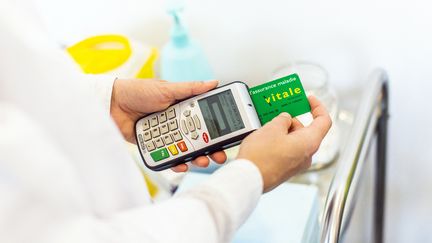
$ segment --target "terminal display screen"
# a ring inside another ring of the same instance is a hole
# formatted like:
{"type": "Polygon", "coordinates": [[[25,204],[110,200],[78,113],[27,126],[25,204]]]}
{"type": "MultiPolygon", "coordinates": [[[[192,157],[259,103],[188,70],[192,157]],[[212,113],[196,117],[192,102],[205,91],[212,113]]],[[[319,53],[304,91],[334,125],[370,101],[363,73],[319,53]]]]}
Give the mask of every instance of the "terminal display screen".
{"type": "Polygon", "coordinates": [[[205,123],[207,127],[211,140],[212,139],[237,131],[244,128],[244,124],[232,93],[231,90],[227,90],[220,93],[198,100],[198,103],[204,118],[205,123]]]}

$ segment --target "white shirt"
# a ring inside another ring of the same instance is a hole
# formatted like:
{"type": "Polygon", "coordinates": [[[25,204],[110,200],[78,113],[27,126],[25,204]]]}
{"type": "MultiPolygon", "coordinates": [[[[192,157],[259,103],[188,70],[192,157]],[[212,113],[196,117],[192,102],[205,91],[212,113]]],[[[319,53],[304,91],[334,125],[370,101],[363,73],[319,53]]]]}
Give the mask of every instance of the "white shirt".
{"type": "Polygon", "coordinates": [[[128,153],[121,135],[109,115],[109,104],[113,80],[99,77],[84,77],[67,56],[46,39],[44,33],[36,23],[38,22],[26,4],[20,6],[14,1],[0,0],[0,178],[0,242],[189,242],[228,242],[256,205],[262,193],[262,178],[256,166],[249,161],[243,160],[234,161],[220,169],[203,184],[174,198],[158,204],[152,204],[142,176],[128,153]]]}

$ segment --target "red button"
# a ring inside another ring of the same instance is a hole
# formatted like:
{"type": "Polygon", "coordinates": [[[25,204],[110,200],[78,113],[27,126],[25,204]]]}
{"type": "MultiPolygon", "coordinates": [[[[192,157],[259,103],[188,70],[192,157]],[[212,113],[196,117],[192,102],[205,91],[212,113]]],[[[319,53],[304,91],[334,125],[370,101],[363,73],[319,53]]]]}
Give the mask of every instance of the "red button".
{"type": "Polygon", "coordinates": [[[205,131],[202,135],[204,142],[207,143],[209,142],[209,138],[206,132],[205,131]]]}
{"type": "Polygon", "coordinates": [[[179,146],[180,151],[184,152],[188,150],[188,149],[184,141],[180,141],[182,142],[177,143],[178,148],[179,146]]]}

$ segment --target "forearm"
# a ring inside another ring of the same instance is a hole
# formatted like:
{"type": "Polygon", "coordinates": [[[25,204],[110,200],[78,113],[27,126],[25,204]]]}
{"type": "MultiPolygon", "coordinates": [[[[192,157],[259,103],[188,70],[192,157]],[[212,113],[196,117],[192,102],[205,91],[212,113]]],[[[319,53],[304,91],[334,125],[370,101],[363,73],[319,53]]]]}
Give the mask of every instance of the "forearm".
{"type": "Polygon", "coordinates": [[[250,162],[245,160],[239,160],[232,162],[221,168],[200,185],[173,198],[162,203],[120,214],[115,219],[115,224],[134,235],[138,239],[144,236],[157,242],[193,243],[197,242],[230,242],[233,235],[249,216],[254,209],[262,193],[262,179],[258,168],[250,162]]]}
{"type": "Polygon", "coordinates": [[[70,242],[82,242],[90,240],[94,242],[106,242],[108,238],[114,242],[174,242],[178,243],[229,242],[236,231],[243,223],[255,207],[262,192],[262,180],[258,169],[249,161],[241,160],[232,162],[215,173],[206,181],[200,185],[167,201],[153,205],[121,212],[105,219],[83,218],[67,225],[64,229],[58,229],[63,233],[56,234],[56,238],[51,242],[68,242],[71,238],[65,240],[61,237],[74,235],[74,239],[70,242]]]}

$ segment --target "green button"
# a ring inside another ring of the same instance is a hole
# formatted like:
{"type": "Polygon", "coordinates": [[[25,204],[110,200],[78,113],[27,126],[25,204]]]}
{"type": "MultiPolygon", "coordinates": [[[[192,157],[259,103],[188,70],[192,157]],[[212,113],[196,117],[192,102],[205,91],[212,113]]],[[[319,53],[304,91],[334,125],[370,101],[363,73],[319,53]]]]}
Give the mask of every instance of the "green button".
{"type": "Polygon", "coordinates": [[[150,154],[152,158],[154,161],[158,161],[168,158],[169,156],[168,150],[165,148],[158,150],[154,152],[153,152],[150,154]]]}

